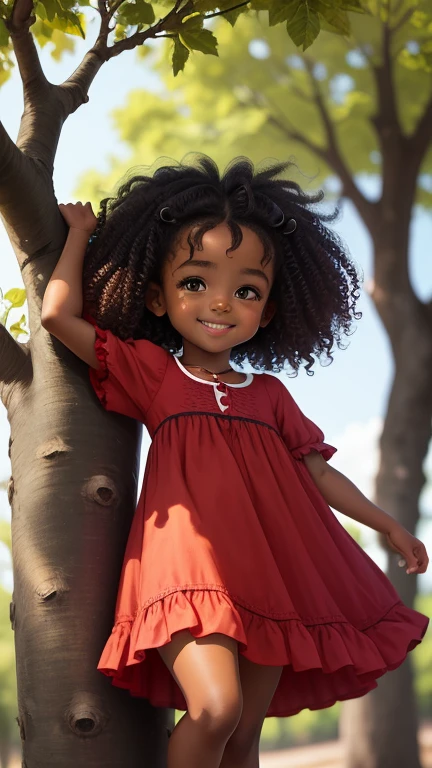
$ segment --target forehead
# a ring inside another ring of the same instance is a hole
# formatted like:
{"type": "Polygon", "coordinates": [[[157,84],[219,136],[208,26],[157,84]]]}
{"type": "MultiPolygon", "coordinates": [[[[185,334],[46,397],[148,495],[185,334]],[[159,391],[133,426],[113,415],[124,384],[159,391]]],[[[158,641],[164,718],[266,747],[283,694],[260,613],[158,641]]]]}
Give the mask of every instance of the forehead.
{"type": "MultiPolygon", "coordinates": [[[[202,238],[202,249],[195,251],[193,258],[213,262],[218,268],[237,271],[246,267],[259,269],[270,275],[272,271],[272,260],[264,259],[264,246],[257,234],[247,227],[241,227],[242,233],[242,241],[236,250],[229,250],[232,246],[232,233],[226,223],[221,223],[204,234],[202,238]]],[[[173,264],[175,268],[187,261],[190,255],[190,246],[188,240],[189,234],[193,235],[194,229],[185,229],[180,235],[173,249],[173,264]]]]}

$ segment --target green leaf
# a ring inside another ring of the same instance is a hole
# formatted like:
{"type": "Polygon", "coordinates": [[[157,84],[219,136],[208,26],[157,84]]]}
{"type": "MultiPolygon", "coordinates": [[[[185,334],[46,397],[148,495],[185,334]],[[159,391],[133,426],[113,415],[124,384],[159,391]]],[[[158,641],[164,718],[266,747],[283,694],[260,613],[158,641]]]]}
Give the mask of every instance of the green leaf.
{"type": "Polygon", "coordinates": [[[3,21],[0,21],[0,47],[6,46],[8,44],[9,38],[9,33],[3,21]]]}
{"type": "Polygon", "coordinates": [[[24,314],[20,317],[20,320],[10,326],[9,330],[12,335],[15,339],[22,334],[29,335],[29,331],[25,328],[26,318],[24,314]]]}
{"type": "Polygon", "coordinates": [[[368,8],[359,0],[342,0],[341,5],[341,9],[348,12],[363,13],[369,13],[368,8]]]}
{"type": "Polygon", "coordinates": [[[15,308],[23,306],[26,300],[26,293],[25,289],[17,288],[12,288],[4,295],[4,299],[11,303],[12,307],[10,308],[15,308]]]}
{"type": "Polygon", "coordinates": [[[40,16],[47,19],[51,22],[53,21],[58,11],[62,12],[61,11],[61,7],[59,7],[55,0],[40,0],[39,6],[43,6],[46,16],[45,14],[45,18],[41,12],[40,16]]]}
{"type": "Polygon", "coordinates": [[[319,34],[320,28],[320,22],[318,14],[310,8],[309,0],[298,0],[293,4],[293,9],[297,4],[297,9],[293,16],[287,22],[287,32],[297,47],[301,47],[305,51],[312,44],[319,34]]]}
{"type": "Polygon", "coordinates": [[[127,24],[132,25],[144,24],[149,25],[153,23],[155,19],[155,14],[152,5],[144,0],[136,0],[136,3],[127,3],[123,4],[120,15],[121,19],[126,21],[127,24]]]}
{"type": "MultiPolygon", "coordinates": [[[[269,10],[269,26],[275,26],[283,22],[288,20],[292,13],[293,3],[287,2],[282,1],[284,0],[276,0],[271,6],[269,10]]],[[[295,2],[295,6],[297,9],[297,5],[295,2]]]]}
{"type": "Polygon", "coordinates": [[[234,10],[224,13],[222,18],[226,19],[233,28],[240,15],[244,14],[248,9],[248,5],[243,7],[234,9],[234,10]]]}
{"type": "Polygon", "coordinates": [[[177,36],[174,40],[174,44],[172,60],[172,64],[174,77],[176,77],[179,72],[184,70],[185,65],[189,57],[190,53],[189,49],[183,45],[179,38],[177,36]]]}
{"type": "Polygon", "coordinates": [[[71,11],[63,11],[63,16],[59,17],[58,15],[58,22],[56,25],[64,32],[68,34],[76,35],[80,35],[85,40],[85,32],[83,28],[84,16],[81,14],[76,14],[71,11]]]}
{"type": "Polygon", "coordinates": [[[187,29],[181,31],[180,35],[180,39],[183,45],[191,51],[196,50],[206,54],[218,56],[217,47],[217,40],[213,33],[206,29],[196,30],[187,28],[187,29]]]}
{"type": "Polygon", "coordinates": [[[310,4],[313,11],[320,13],[332,28],[340,34],[349,35],[351,31],[351,27],[348,15],[346,11],[339,8],[335,8],[334,4],[330,4],[324,0],[310,0],[310,4]]]}

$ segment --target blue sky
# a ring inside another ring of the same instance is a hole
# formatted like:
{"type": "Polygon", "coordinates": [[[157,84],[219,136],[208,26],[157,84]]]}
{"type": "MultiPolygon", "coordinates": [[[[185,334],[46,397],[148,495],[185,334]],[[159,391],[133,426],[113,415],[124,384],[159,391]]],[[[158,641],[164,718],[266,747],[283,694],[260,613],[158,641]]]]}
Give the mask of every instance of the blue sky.
{"type": "MultiPolygon", "coordinates": [[[[352,256],[364,273],[365,286],[359,306],[364,313],[345,351],[335,350],[333,363],[327,367],[316,366],[315,377],[307,377],[302,371],[297,379],[284,379],[302,409],[324,429],[327,440],[340,448],[332,463],[351,478],[366,494],[372,494],[372,483],[378,460],[377,443],[393,373],[393,368],[388,341],[367,292],[372,273],[372,257],[369,238],[351,205],[346,205],[336,228],[348,245],[352,256]]],[[[111,126],[110,112],[124,103],[129,89],[141,87],[157,90],[161,87],[157,78],[149,73],[145,62],[137,60],[135,52],[127,52],[103,66],[90,90],[90,101],[69,118],[64,128],[56,161],[54,179],[57,196],[60,202],[70,201],[79,176],[89,168],[106,169],[108,156],[126,154],[111,126]]],[[[416,292],[423,300],[432,297],[432,262],[429,256],[432,233],[432,214],[416,213],[413,221],[411,251],[411,273],[416,292]]],[[[11,137],[16,138],[22,107],[21,85],[16,72],[11,80],[0,91],[0,116],[11,137]]],[[[16,262],[4,231],[0,223],[0,286],[3,290],[23,284],[16,262]]],[[[42,62],[48,78],[53,82],[61,82],[75,69],[88,45],[78,40],[76,55],[67,54],[60,64],[52,61],[46,48],[42,53],[42,62]]],[[[0,405],[0,479],[10,475],[7,445],[9,430],[5,409],[0,405]]],[[[432,518],[432,491],[429,487],[423,496],[422,507],[432,518]]],[[[432,552],[432,526],[424,524],[419,532],[432,552]]],[[[0,492],[0,517],[10,517],[6,496],[0,492]]],[[[382,565],[382,559],[371,538],[370,554],[382,565]]],[[[432,575],[421,578],[423,589],[432,589],[432,575]]],[[[0,548],[0,579],[2,566],[7,569],[5,554],[0,548]]],[[[432,455],[430,451],[427,463],[427,472],[432,478],[432,455]]],[[[3,581],[10,585],[10,574],[3,573],[3,581]]],[[[157,158],[144,158],[146,162],[157,158]]]]}

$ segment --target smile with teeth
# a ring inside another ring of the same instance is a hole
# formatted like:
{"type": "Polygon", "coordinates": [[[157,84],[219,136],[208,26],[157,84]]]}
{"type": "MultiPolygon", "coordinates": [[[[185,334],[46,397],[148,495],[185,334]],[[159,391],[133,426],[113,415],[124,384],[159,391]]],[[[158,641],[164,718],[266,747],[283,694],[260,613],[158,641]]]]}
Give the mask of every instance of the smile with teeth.
{"type": "Polygon", "coordinates": [[[228,324],[224,324],[212,323],[201,320],[198,322],[200,322],[207,327],[217,330],[224,330],[233,327],[232,325],[228,324]]]}

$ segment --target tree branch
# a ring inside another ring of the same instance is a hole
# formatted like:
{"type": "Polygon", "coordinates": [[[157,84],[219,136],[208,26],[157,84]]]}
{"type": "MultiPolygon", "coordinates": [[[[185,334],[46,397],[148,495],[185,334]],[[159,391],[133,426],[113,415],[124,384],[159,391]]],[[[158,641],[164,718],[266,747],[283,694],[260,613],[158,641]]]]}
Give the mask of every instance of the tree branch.
{"type": "Polygon", "coordinates": [[[84,103],[88,102],[88,92],[90,87],[98,72],[104,63],[106,59],[100,55],[100,48],[104,48],[103,37],[99,37],[95,45],[91,50],[87,52],[79,66],[67,80],[58,87],[59,93],[64,105],[65,117],[69,116],[84,103]]]}
{"type": "Polygon", "coordinates": [[[0,210],[1,208],[2,198],[5,193],[5,187],[4,178],[10,176],[10,170],[11,166],[16,167],[16,165],[20,160],[22,154],[8,134],[2,123],[0,121],[0,210]]]}
{"type": "Polygon", "coordinates": [[[224,10],[219,11],[206,15],[205,14],[205,19],[208,19],[213,18],[218,16],[222,16],[244,6],[249,5],[250,1],[251,0],[246,0],[246,2],[242,2],[234,6],[224,10]]]}
{"type": "Polygon", "coordinates": [[[418,154],[422,159],[432,140],[432,90],[424,111],[414,131],[408,140],[412,151],[418,154]]]}
{"type": "MultiPolygon", "coordinates": [[[[11,35],[14,49],[23,85],[25,90],[31,84],[37,82],[40,86],[48,86],[48,83],[43,72],[33,37],[29,30],[30,26],[34,23],[35,19],[33,12],[33,0],[15,0],[12,11],[11,16],[4,22],[11,35]]],[[[31,96],[31,92],[27,94],[31,96]]]]}
{"type": "MultiPolygon", "coordinates": [[[[313,93],[313,99],[323,124],[327,145],[326,149],[320,149],[319,154],[340,178],[343,189],[342,195],[350,198],[356,207],[367,226],[371,226],[376,216],[376,205],[368,200],[354,182],[353,176],[347,165],[340,149],[334,126],[324,100],[318,83],[314,75],[314,62],[307,57],[303,57],[313,93]]],[[[317,154],[317,150],[312,148],[317,154]]]]}
{"type": "Polygon", "coordinates": [[[16,381],[24,378],[23,374],[30,359],[28,350],[14,339],[4,326],[0,324],[0,392],[1,390],[1,385],[7,385],[16,383],[16,381]]]}
{"type": "Polygon", "coordinates": [[[53,227],[53,216],[60,218],[53,191],[51,175],[44,165],[25,154],[13,143],[0,122],[0,212],[13,245],[22,253],[21,265],[26,255],[33,254],[46,247],[52,238],[52,233],[58,231],[58,225],[53,227]]]}
{"type": "Polygon", "coordinates": [[[402,132],[399,120],[395,88],[393,78],[391,43],[392,43],[392,31],[388,23],[384,23],[382,29],[382,60],[380,64],[370,67],[375,79],[377,90],[377,97],[378,111],[372,121],[377,131],[380,141],[382,147],[393,148],[394,142],[398,142],[402,137],[402,132]]]}
{"type": "MultiPolygon", "coordinates": [[[[394,25],[391,29],[393,34],[398,32],[411,18],[416,10],[415,6],[408,9],[394,25]]],[[[396,8],[395,10],[396,14],[398,11],[396,8]]]]}
{"type": "Polygon", "coordinates": [[[126,50],[131,50],[138,46],[143,44],[147,39],[156,38],[161,32],[167,32],[176,31],[183,18],[189,15],[193,9],[193,0],[190,0],[180,11],[181,0],[177,0],[175,5],[166,16],[161,19],[154,25],[145,30],[135,33],[128,38],[124,38],[107,49],[107,59],[111,59],[126,50]]]}

